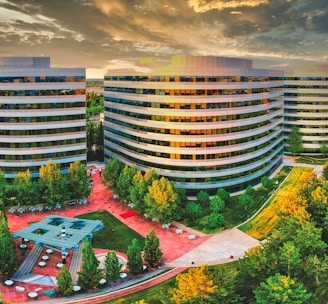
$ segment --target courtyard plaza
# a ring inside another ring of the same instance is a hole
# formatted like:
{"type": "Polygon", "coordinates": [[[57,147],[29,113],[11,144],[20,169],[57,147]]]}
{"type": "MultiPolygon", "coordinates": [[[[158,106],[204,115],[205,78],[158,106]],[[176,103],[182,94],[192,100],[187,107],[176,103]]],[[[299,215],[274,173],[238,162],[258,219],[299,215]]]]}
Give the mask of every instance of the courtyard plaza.
{"type": "MultiPolygon", "coordinates": [[[[9,228],[12,233],[28,227],[30,223],[44,220],[48,216],[62,216],[70,218],[79,215],[96,211],[106,210],[132,229],[145,237],[153,229],[160,240],[160,246],[163,252],[163,267],[176,268],[176,270],[162,277],[157,278],[140,286],[136,286],[124,291],[110,293],[92,301],[88,298],[87,303],[102,303],[105,299],[117,298],[125,294],[134,292],[156,284],[182,271],[187,267],[198,266],[205,264],[209,265],[230,262],[239,258],[251,247],[255,246],[260,243],[237,229],[233,229],[212,235],[206,235],[175,222],[165,226],[134,212],[129,206],[113,196],[113,192],[105,188],[101,181],[100,168],[94,166],[87,168],[92,170],[93,190],[86,204],[80,204],[64,206],[56,210],[13,214],[8,211],[7,213],[9,228]]],[[[15,287],[2,285],[3,300],[20,303],[24,302],[47,301],[52,301],[42,293],[46,290],[56,288],[56,277],[61,269],[56,265],[62,261],[62,256],[60,252],[54,251],[50,254],[46,253],[48,248],[42,248],[38,255],[37,261],[31,271],[32,275],[40,277],[39,279],[23,282],[19,281],[13,285],[25,288],[23,292],[18,292],[15,287]],[[34,299],[27,297],[28,292],[35,292],[37,289],[38,297],[34,299]],[[45,267],[38,265],[43,261],[47,263],[45,267]],[[41,258],[45,256],[50,257],[45,261],[41,258]]],[[[15,241],[18,258],[22,263],[35,246],[34,242],[28,240],[24,253],[20,246],[22,241],[15,241]]],[[[70,268],[73,254],[73,250],[69,250],[66,260],[66,268],[70,268]]],[[[96,255],[102,256],[109,251],[101,248],[94,248],[96,255]]],[[[122,253],[117,253],[120,259],[126,262],[126,255],[122,253]]],[[[64,303],[66,299],[57,297],[55,301],[64,303]]],[[[73,301],[83,303],[83,296],[73,301]]],[[[125,281],[124,286],[129,284],[125,281]]]]}

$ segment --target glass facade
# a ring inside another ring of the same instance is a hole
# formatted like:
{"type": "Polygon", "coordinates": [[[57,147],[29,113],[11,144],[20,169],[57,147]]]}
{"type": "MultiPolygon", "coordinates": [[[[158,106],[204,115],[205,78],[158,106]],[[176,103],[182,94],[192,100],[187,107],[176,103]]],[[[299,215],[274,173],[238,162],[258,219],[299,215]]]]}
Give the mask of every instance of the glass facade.
{"type": "Polygon", "coordinates": [[[188,194],[194,196],[202,189],[214,194],[217,188],[223,187],[232,192],[245,189],[247,185],[259,183],[261,177],[274,171],[281,163],[283,151],[283,75],[281,71],[259,70],[253,69],[249,60],[240,60],[218,57],[175,57],[167,66],[153,65],[153,69],[145,75],[139,72],[113,71],[105,76],[105,158],[116,156],[124,163],[137,165],[138,169],[145,171],[149,168],[154,168],[157,173],[174,181],[177,187],[186,189],[188,194]]]}
{"type": "Polygon", "coordinates": [[[7,178],[12,178],[19,172],[29,169],[34,177],[38,176],[40,166],[45,164],[49,159],[60,164],[62,170],[66,172],[70,163],[76,160],[86,163],[86,124],[85,69],[66,69],[50,68],[50,59],[46,57],[24,57],[20,58],[12,57],[8,58],[0,58],[0,166],[7,178]]]}
{"type": "MultiPolygon", "coordinates": [[[[284,112],[285,134],[286,142],[293,125],[298,128],[302,136],[302,141],[304,150],[302,154],[309,155],[322,155],[320,146],[324,145],[328,146],[328,65],[309,65],[301,68],[295,69],[287,72],[286,76],[285,85],[284,112]]],[[[286,152],[289,148],[287,142],[286,144],[286,152]]]]}

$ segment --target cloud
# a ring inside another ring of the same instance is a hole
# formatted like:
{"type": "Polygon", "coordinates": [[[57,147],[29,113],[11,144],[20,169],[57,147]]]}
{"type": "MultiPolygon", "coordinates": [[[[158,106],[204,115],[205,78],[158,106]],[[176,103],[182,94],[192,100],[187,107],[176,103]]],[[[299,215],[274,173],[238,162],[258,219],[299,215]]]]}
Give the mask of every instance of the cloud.
{"type": "Polygon", "coordinates": [[[195,12],[202,13],[212,10],[220,10],[229,9],[234,8],[232,9],[243,7],[255,7],[264,4],[268,4],[270,0],[238,0],[240,1],[232,0],[225,0],[227,1],[219,0],[206,1],[202,0],[189,0],[188,2],[189,6],[193,8],[195,12]]]}
{"type": "Polygon", "coordinates": [[[265,0],[197,0],[182,1],[170,0],[161,1],[145,0],[59,0],[54,1],[34,0],[0,0],[0,48],[2,56],[37,56],[42,54],[52,57],[52,64],[56,66],[85,66],[91,69],[104,70],[117,59],[119,63],[134,62],[131,58],[146,57],[164,58],[170,55],[207,55],[264,58],[270,58],[274,61],[278,58],[287,58],[291,60],[325,60],[328,37],[328,11],[326,0],[277,0],[273,1],[265,0]]]}

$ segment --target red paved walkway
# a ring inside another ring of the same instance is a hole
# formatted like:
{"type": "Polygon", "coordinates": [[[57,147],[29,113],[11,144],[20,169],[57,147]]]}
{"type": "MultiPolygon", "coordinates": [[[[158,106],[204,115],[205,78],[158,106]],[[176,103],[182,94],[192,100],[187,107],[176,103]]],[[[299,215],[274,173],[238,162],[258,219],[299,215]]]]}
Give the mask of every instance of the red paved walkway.
{"type": "MultiPolygon", "coordinates": [[[[199,237],[195,240],[188,240],[188,233],[184,231],[181,235],[175,234],[175,226],[168,229],[163,229],[159,223],[154,223],[139,215],[123,218],[120,215],[131,210],[127,205],[122,203],[118,200],[114,200],[112,191],[107,190],[101,182],[101,178],[99,174],[98,170],[94,170],[93,176],[94,184],[93,190],[86,205],[68,206],[61,210],[48,212],[48,211],[41,212],[27,213],[20,215],[7,214],[8,218],[9,228],[12,232],[25,228],[32,222],[39,221],[48,215],[60,215],[68,217],[73,217],[80,214],[83,214],[99,210],[107,210],[125,224],[145,237],[152,228],[160,239],[160,245],[164,253],[163,262],[170,262],[182,256],[208,239],[211,236],[199,237]]],[[[12,288],[2,287],[3,299],[9,301],[21,302],[23,294],[18,296],[12,288]]],[[[43,274],[45,270],[36,268],[32,272],[43,274]]],[[[58,275],[54,266],[54,274],[52,270],[50,275],[54,276],[58,275]]],[[[42,295],[38,299],[43,301],[46,297],[42,295]]],[[[28,300],[25,293],[23,302],[28,300]]],[[[32,290],[41,286],[31,286],[32,290]]],[[[54,256],[50,259],[57,261],[54,256]]],[[[46,286],[48,290],[53,287],[46,286]]],[[[20,256],[19,259],[24,258],[20,256]]]]}

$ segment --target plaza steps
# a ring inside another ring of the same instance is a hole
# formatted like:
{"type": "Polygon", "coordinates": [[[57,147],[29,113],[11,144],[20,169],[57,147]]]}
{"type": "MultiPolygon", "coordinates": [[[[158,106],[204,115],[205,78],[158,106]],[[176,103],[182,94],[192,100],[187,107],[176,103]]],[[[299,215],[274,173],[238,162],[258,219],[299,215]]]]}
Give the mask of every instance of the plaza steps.
{"type": "Polygon", "coordinates": [[[41,246],[34,246],[24,260],[12,278],[15,279],[17,279],[23,276],[30,274],[41,253],[42,253],[43,247],[41,246]]]}

